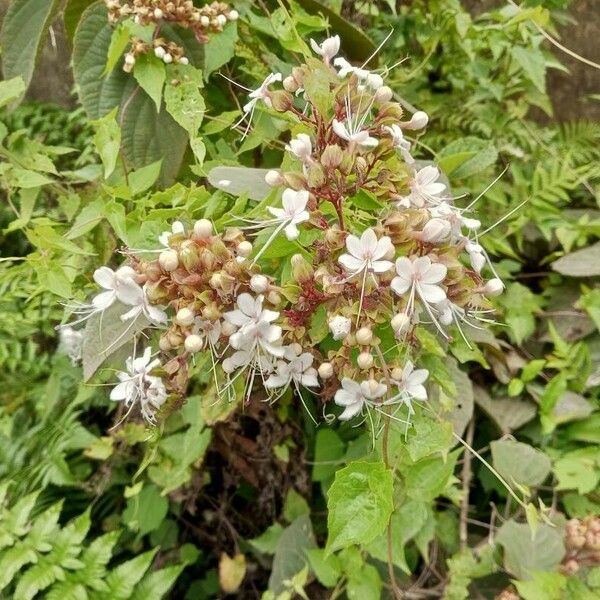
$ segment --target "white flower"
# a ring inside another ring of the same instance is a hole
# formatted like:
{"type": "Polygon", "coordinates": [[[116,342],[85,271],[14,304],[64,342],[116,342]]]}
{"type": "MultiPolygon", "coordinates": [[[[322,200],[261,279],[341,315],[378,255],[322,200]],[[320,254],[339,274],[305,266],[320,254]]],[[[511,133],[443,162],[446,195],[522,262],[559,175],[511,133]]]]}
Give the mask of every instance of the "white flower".
{"type": "Polygon", "coordinates": [[[423,384],[427,379],[430,372],[426,369],[414,369],[413,363],[409,360],[404,366],[400,380],[397,382],[402,391],[404,391],[412,398],[423,401],[427,399],[427,392],[423,384]]]}
{"type": "Polygon", "coordinates": [[[398,204],[402,206],[411,206],[419,208],[429,205],[435,205],[443,201],[439,196],[446,189],[445,185],[437,181],[441,174],[438,168],[431,165],[428,165],[417,171],[409,183],[410,190],[410,194],[402,199],[398,204]]]}
{"type": "Polygon", "coordinates": [[[343,339],[349,335],[351,328],[351,321],[350,319],[340,315],[336,315],[328,321],[328,325],[331,332],[334,340],[339,340],[343,339]]]}
{"type": "Polygon", "coordinates": [[[347,271],[353,276],[358,274],[364,271],[372,273],[383,273],[391,269],[394,264],[388,260],[380,260],[394,249],[393,245],[389,237],[385,236],[378,240],[376,235],[373,229],[370,228],[364,231],[360,239],[356,236],[352,235],[348,235],[346,242],[348,253],[340,256],[338,260],[347,271]]]}
{"type": "Polygon", "coordinates": [[[138,287],[136,294],[135,301],[131,302],[133,306],[131,309],[121,316],[121,320],[125,321],[131,319],[135,320],[138,316],[142,314],[151,322],[159,325],[167,323],[167,315],[163,310],[149,303],[146,294],[146,285],[143,289],[138,287]]]}
{"type": "Polygon", "coordinates": [[[169,248],[169,240],[171,236],[179,235],[183,235],[185,232],[183,224],[179,221],[174,221],[171,227],[171,231],[166,231],[160,234],[159,241],[164,248],[169,248]]]}
{"type": "Polygon", "coordinates": [[[390,126],[384,126],[384,128],[390,135],[393,147],[399,149],[406,163],[413,164],[414,160],[410,153],[411,145],[409,141],[404,138],[403,131],[396,123],[390,126]]]}
{"type": "Polygon", "coordinates": [[[429,209],[433,217],[440,218],[447,220],[451,227],[452,236],[457,240],[464,239],[465,236],[462,233],[462,227],[464,227],[470,231],[477,231],[481,226],[481,222],[476,219],[468,218],[463,216],[461,211],[458,207],[450,205],[448,202],[443,201],[429,209]]]}
{"type": "Polygon", "coordinates": [[[249,293],[242,293],[237,299],[237,309],[224,314],[224,319],[239,328],[236,332],[229,337],[230,344],[234,349],[246,351],[251,353],[262,349],[273,356],[282,357],[284,353],[283,347],[277,343],[281,341],[282,328],[270,323],[279,317],[279,312],[263,309],[264,298],[261,294],[254,299],[249,293]]]}
{"type": "Polygon", "coordinates": [[[60,341],[59,350],[68,356],[73,364],[76,364],[82,357],[83,335],[81,331],[78,331],[69,326],[59,329],[59,335],[60,341]]]}
{"type": "Polygon", "coordinates": [[[378,144],[378,140],[375,138],[370,136],[367,130],[361,128],[361,122],[353,123],[351,118],[347,117],[344,124],[336,119],[333,120],[332,125],[334,131],[338,137],[347,141],[352,146],[356,145],[364,149],[375,148],[378,144]]]}
{"type": "Polygon", "coordinates": [[[155,422],[155,411],[159,409],[165,401],[167,397],[166,389],[161,378],[149,374],[152,370],[160,365],[159,359],[151,360],[152,349],[148,347],[140,358],[129,357],[126,361],[126,371],[117,372],[117,376],[120,382],[113,389],[110,395],[111,400],[124,401],[125,405],[133,407],[135,403],[139,403],[143,417],[150,422],[155,422]]]}
{"type": "Polygon", "coordinates": [[[310,38],[310,43],[312,48],[315,53],[323,57],[325,63],[329,64],[332,58],[334,58],[338,53],[340,49],[340,39],[339,35],[335,35],[324,40],[320,45],[316,43],[314,39],[310,38]]]}
{"type": "Polygon", "coordinates": [[[299,232],[297,225],[308,220],[310,216],[306,208],[309,198],[309,192],[305,190],[296,191],[287,187],[282,194],[282,208],[268,207],[267,209],[281,225],[284,230],[286,237],[290,240],[297,239],[299,232]]]}
{"type": "Polygon", "coordinates": [[[416,111],[408,122],[403,122],[403,128],[413,130],[418,130],[424,128],[429,123],[429,118],[427,114],[423,111],[416,111]]]}
{"type": "Polygon", "coordinates": [[[92,301],[92,305],[99,310],[103,310],[109,307],[117,300],[125,304],[132,305],[136,303],[141,289],[134,279],[136,273],[131,267],[124,265],[114,271],[108,267],[104,266],[95,270],[93,277],[95,282],[106,291],[100,293],[95,296],[92,301]]]}
{"type": "Polygon", "coordinates": [[[355,67],[349,63],[344,57],[339,57],[334,60],[334,65],[339,68],[337,77],[344,78],[351,74],[355,74],[360,82],[366,85],[375,91],[384,85],[383,79],[379,74],[373,73],[361,67],[355,67]]]}
{"type": "Polygon", "coordinates": [[[396,265],[397,276],[391,281],[390,286],[396,294],[403,295],[410,291],[410,296],[412,300],[416,292],[424,304],[435,304],[444,301],[447,295],[439,284],[446,278],[447,270],[446,266],[440,263],[432,263],[429,256],[422,256],[412,260],[407,257],[397,258],[396,265]]]}
{"type": "Polygon", "coordinates": [[[300,133],[294,138],[284,148],[304,163],[311,161],[312,149],[312,144],[310,136],[304,133],[300,133]]]}
{"type": "Polygon", "coordinates": [[[248,133],[254,112],[259,101],[262,101],[268,108],[272,108],[272,102],[270,96],[269,86],[276,82],[282,81],[282,77],[281,73],[270,73],[264,80],[258,88],[254,90],[247,90],[250,92],[247,96],[251,99],[243,106],[242,110],[243,114],[241,119],[231,127],[235,128],[244,120],[248,117],[248,125],[243,136],[244,138],[248,133]]]}
{"type": "Polygon", "coordinates": [[[277,388],[286,387],[292,382],[298,385],[302,385],[306,387],[318,387],[317,371],[312,365],[314,358],[311,353],[305,352],[293,358],[288,362],[280,360],[276,362],[275,373],[271,374],[265,383],[265,387],[270,388],[277,388]]]}
{"type": "Polygon", "coordinates": [[[365,406],[373,405],[374,401],[384,396],[387,391],[387,386],[374,380],[364,381],[360,384],[349,378],[343,378],[341,382],[342,388],[337,391],[334,397],[334,402],[339,406],[345,407],[343,412],[337,417],[341,420],[348,420],[360,414],[365,406]]]}

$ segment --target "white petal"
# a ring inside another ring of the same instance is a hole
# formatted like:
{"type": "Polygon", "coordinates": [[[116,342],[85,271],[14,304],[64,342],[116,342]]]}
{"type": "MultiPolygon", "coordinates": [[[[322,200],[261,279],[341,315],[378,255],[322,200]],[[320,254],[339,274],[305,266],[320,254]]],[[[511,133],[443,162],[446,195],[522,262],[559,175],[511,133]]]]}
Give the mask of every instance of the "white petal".
{"type": "Polygon", "coordinates": [[[362,270],[365,266],[365,261],[359,259],[352,256],[348,254],[343,254],[338,260],[346,270],[352,273],[357,273],[362,270]]]}
{"type": "Polygon", "coordinates": [[[396,294],[400,295],[404,295],[412,286],[412,282],[400,277],[394,277],[390,283],[390,287],[396,294]]]}
{"type": "Polygon", "coordinates": [[[433,304],[441,302],[446,299],[446,295],[443,289],[439,286],[425,283],[426,284],[418,284],[418,290],[423,300],[428,303],[433,304]]]}
{"type": "Polygon", "coordinates": [[[443,281],[447,274],[447,267],[440,263],[433,263],[429,268],[423,275],[421,279],[422,282],[428,284],[434,284],[443,281]]]}
{"type": "Polygon", "coordinates": [[[388,271],[393,268],[394,264],[390,261],[384,260],[386,261],[375,261],[371,263],[372,270],[376,273],[383,273],[388,271]]]}
{"type": "Polygon", "coordinates": [[[93,276],[94,281],[101,287],[104,289],[111,290],[115,288],[116,282],[116,274],[108,267],[104,266],[95,270],[93,276]]]}

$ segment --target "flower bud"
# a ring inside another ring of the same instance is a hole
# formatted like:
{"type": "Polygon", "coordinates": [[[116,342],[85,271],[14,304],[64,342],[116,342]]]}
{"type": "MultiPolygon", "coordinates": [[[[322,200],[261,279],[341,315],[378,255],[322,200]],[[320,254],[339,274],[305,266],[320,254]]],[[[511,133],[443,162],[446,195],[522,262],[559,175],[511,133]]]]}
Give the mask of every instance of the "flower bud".
{"type": "Polygon", "coordinates": [[[340,164],[343,158],[343,151],[339,145],[334,144],[327,146],[321,155],[320,161],[323,166],[328,169],[333,169],[337,168],[340,164]]]}
{"type": "Polygon", "coordinates": [[[357,344],[362,345],[368,345],[372,342],[373,338],[373,333],[371,329],[367,327],[362,327],[357,330],[355,335],[357,344]]]}
{"type": "Polygon", "coordinates": [[[485,264],[485,258],[483,254],[478,252],[471,252],[470,255],[471,264],[474,270],[478,273],[480,272],[485,264]]]}
{"type": "Polygon", "coordinates": [[[316,163],[309,165],[307,172],[307,179],[308,183],[311,188],[319,188],[324,184],[326,180],[324,171],[322,166],[316,163]]]}
{"type": "Polygon", "coordinates": [[[397,335],[401,334],[407,330],[410,324],[410,317],[405,313],[399,313],[393,316],[391,321],[391,325],[397,335]]]}
{"type": "Polygon", "coordinates": [[[252,291],[258,294],[265,293],[268,289],[270,284],[268,278],[264,275],[260,274],[256,274],[251,277],[250,282],[250,287],[252,291]]]}
{"type": "Polygon", "coordinates": [[[155,8],[153,12],[155,19],[162,19],[162,18],[164,14],[163,12],[159,7],[155,8]]]}
{"type": "Polygon", "coordinates": [[[393,97],[393,93],[390,87],[386,86],[382,86],[375,92],[374,97],[375,102],[382,104],[390,101],[393,97]]]}
{"type": "Polygon", "coordinates": [[[210,24],[210,20],[208,16],[204,15],[202,15],[200,19],[200,22],[203,27],[208,27],[210,24]]]}
{"type": "Polygon", "coordinates": [[[450,233],[451,225],[447,220],[437,218],[433,218],[427,222],[421,233],[421,241],[429,243],[437,243],[447,238],[450,233]]]}
{"type": "Polygon", "coordinates": [[[171,54],[167,52],[163,57],[162,59],[165,64],[169,64],[173,62],[173,58],[171,54]]]}
{"type": "Polygon", "coordinates": [[[292,271],[292,275],[295,281],[302,283],[307,281],[313,278],[314,274],[313,268],[304,257],[300,254],[294,254],[291,259],[292,271]]]}
{"type": "Polygon", "coordinates": [[[340,340],[346,338],[350,332],[351,328],[351,320],[347,318],[340,315],[336,315],[328,321],[328,325],[331,333],[332,333],[334,340],[340,340]]]}
{"type": "Polygon", "coordinates": [[[325,235],[325,240],[327,244],[333,248],[340,248],[344,243],[346,235],[343,231],[336,227],[331,227],[326,230],[325,235]]]}
{"type": "Polygon", "coordinates": [[[183,327],[189,326],[193,323],[195,316],[194,312],[190,308],[184,307],[179,310],[176,314],[175,319],[174,319],[177,324],[183,327]]]}
{"type": "Polygon", "coordinates": [[[305,177],[301,173],[295,172],[286,172],[283,176],[284,181],[286,186],[291,188],[296,191],[304,189],[308,186],[305,177]]]}
{"type": "Polygon", "coordinates": [[[281,301],[281,297],[279,293],[273,290],[267,294],[267,301],[273,305],[278,305],[281,301]]]}
{"type": "Polygon", "coordinates": [[[180,347],[183,342],[184,342],[184,338],[180,334],[173,331],[171,331],[167,333],[167,337],[170,344],[173,349],[180,347]]]}
{"type": "Polygon", "coordinates": [[[179,257],[186,270],[191,271],[195,269],[199,265],[200,255],[200,250],[194,242],[190,240],[186,240],[182,243],[179,254],[179,257]]]}
{"type": "Polygon", "coordinates": [[[168,338],[168,335],[163,335],[159,340],[159,349],[164,352],[169,352],[172,348],[168,338]]]}
{"type": "Polygon", "coordinates": [[[195,353],[201,351],[204,345],[204,341],[202,337],[195,334],[193,334],[186,337],[184,344],[185,349],[189,352],[195,353]]]}
{"type": "Polygon", "coordinates": [[[502,281],[498,278],[493,278],[488,281],[485,285],[483,289],[484,294],[491,297],[501,295],[504,289],[504,285],[502,281]]]}
{"type": "Polygon", "coordinates": [[[206,219],[201,219],[196,221],[193,229],[195,237],[199,239],[208,239],[213,233],[213,226],[210,220],[206,219]]]}
{"type": "Polygon", "coordinates": [[[321,379],[325,380],[331,378],[334,373],[333,365],[329,362],[323,362],[318,368],[318,373],[321,379]]]}
{"type": "Polygon", "coordinates": [[[237,21],[239,17],[239,14],[237,10],[233,9],[229,11],[229,12],[227,15],[227,19],[230,21],[237,21]]]}
{"type": "Polygon", "coordinates": [[[251,253],[253,249],[252,243],[248,241],[241,241],[237,246],[237,252],[239,256],[244,257],[248,257],[251,253]]]}
{"type": "Polygon", "coordinates": [[[179,265],[179,259],[177,251],[170,249],[164,251],[160,253],[158,261],[160,265],[165,271],[169,272],[173,271],[177,269],[179,265]]]}
{"type": "Polygon", "coordinates": [[[360,369],[365,370],[369,369],[373,366],[374,360],[372,355],[368,352],[363,352],[358,355],[357,360],[357,364],[360,369]]]}
{"type": "Polygon", "coordinates": [[[276,170],[269,170],[265,175],[265,180],[267,184],[273,187],[279,186],[284,183],[284,179],[280,172],[276,170]]]}
{"type": "Polygon", "coordinates": [[[232,373],[235,369],[235,365],[231,358],[228,357],[223,360],[221,364],[223,371],[228,374],[232,373]]]}
{"type": "Polygon", "coordinates": [[[288,112],[292,108],[293,104],[293,99],[290,94],[286,91],[282,90],[277,90],[269,93],[269,97],[271,101],[271,104],[274,110],[278,112],[288,112]]]}
{"type": "Polygon", "coordinates": [[[221,14],[220,14],[216,16],[216,18],[217,24],[222,27],[226,25],[227,21],[227,17],[225,15],[221,14]]]}
{"type": "Polygon", "coordinates": [[[441,325],[447,326],[451,325],[454,319],[453,313],[450,304],[450,302],[441,308],[438,319],[441,325]]]}
{"type": "Polygon", "coordinates": [[[402,379],[403,370],[399,367],[394,367],[391,371],[390,375],[393,380],[397,381],[401,381],[402,379]]]}
{"type": "Polygon", "coordinates": [[[285,90],[291,93],[295,93],[299,88],[299,85],[293,76],[290,75],[283,80],[282,84],[285,90]]]}
{"type": "Polygon", "coordinates": [[[428,115],[423,111],[416,111],[412,116],[410,120],[404,126],[406,129],[417,130],[421,129],[427,126],[429,119],[428,115]]]}
{"type": "Polygon", "coordinates": [[[135,64],[136,60],[134,55],[130,53],[127,53],[124,58],[125,65],[132,66],[135,64]]]}
{"type": "Polygon", "coordinates": [[[178,59],[179,64],[185,65],[189,65],[189,60],[187,57],[183,56],[178,59]]]}
{"type": "Polygon", "coordinates": [[[216,321],[221,317],[221,313],[216,303],[212,302],[203,308],[201,312],[202,317],[207,320],[212,321],[216,321]]]}
{"type": "Polygon", "coordinates": [[[158,46],[154,48],[154,53],[156,57],[162,60],[165,54],[166,54],[166,50],[161,46],[158,46]]]}

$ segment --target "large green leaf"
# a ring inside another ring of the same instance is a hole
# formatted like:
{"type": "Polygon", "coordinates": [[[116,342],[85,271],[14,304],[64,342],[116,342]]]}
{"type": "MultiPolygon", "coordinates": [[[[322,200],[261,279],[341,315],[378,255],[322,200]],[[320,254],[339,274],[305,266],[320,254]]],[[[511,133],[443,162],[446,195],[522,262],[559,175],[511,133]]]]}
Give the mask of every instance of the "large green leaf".
{"type": "Polygon", "coordinates": [[[328,530],[327,551],[329,552],[355,544],[367,544],[384,532],[393,509],[393,479],[391,471],[381,462],[361,462],[357,461],[338,471],[328,493],[328,530]]]}
{"type": "Polygon", "coordinates": [[[7,79],[21,75],[27,88],[31,80],[37,57],[49,26],[60,5],[60,0],[12,0],[5,15],[0,34],[0,43],[2,55],[3,76],[7,79]]]}
{"type": "MultiPolygon", "coordinates": [[[[122,71],[120,60],[110,73],[103,77],[104,69],[112,32],[104,5],[97,2],[85,11],[75,33],[73,60],[74,75],[80,99],[90,118],[98,119],[119,106],[118,120],[122,128],[122,150],[133,168],[142,167],[163,158],[160,184],[165,185],[174,180],[180,168],[187,143],[187,134],[164,109],[157,113],[155,103],[137,83],[133,76],[122,71]]],[[[186,46],[186,54],[195,65],[201,63],[203,53],[185,36],[178,36],[173,32],[169,32],[169,39],[186,46]]]]}
{"type": "Polygon", "coordinates": [[[544,453],[527,444],[507,439],[490,442],[494,468],[506,479],[526,486],[538,486],[546,479],[551,469],[551,461],[544,453]]]}

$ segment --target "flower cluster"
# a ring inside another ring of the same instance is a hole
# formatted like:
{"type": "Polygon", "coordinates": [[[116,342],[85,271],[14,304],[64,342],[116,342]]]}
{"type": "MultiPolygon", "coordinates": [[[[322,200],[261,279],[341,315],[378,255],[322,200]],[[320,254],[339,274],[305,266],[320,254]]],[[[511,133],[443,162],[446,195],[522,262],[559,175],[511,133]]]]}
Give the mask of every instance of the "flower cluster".
{"type": "Polygon", "coordinates": [[[562,562],[562,571],[570,576],[584,567],[597,567],[600,563],[600,518],[595,516],[589,516],[581,520],[577,519],[572,519],[567,522],[565,529],[565,540],[566,554],[562,562]]]}
{"type": "Polygon", "coordinates": [[[114,271],[102,266],[93,277],[104,290],[88,304],[75,307],[79,323],[117,301],[125,306],[120,319],[143,317],[162,330],[159,337],[164,388],[147,371],[159,369],[158,358],[151,362],[148,348],[140,364],[132,356],[112,397],[141,405],[143,414],[162,405],[168,394],[184,396],[189,364],[203,357],[210,364],[218,397],[230,400],[241,393],[247,403],[258,385],[268,400],[275,401],[290,387],[302,398],[302,387],[318,395],[328,411],[334,403],[342,408],[338,418],[347,420],[380,412],[407,423],[415,409],[412,402],[426,402],[428,371],[418,367],[420,345],[418,330],[427,328],[450,341],[457,331],[467,344],[469,328],[487,324],[492,307],[489,298],[502,292],[503,286],[479,241],[480,221],[467,215],[475,202],[464,208],[458,207],[436,165],[419,163],[412,156],[415,135],[428,124],[428,116],[420,110],[407,117],[380,73],[357,67],[338,56],[341,40],[336,36],[311,45],[318,56],[286,75],[271,73],[256,90],[251,90],[242,111],[248,134],[255,110],[283,113],[297,121],[286,147],[289,169],[266,171],[265,180],[274,189],[268,199],[281,198],[249,217],[233,216],[238,225],[218,231],[206,218],[187,224],[176,222],[160,238],[156,258],[147,261],[131,250],[126,265],[114,271]],[[275,242],[292,246],[283,272],[268,252],[275,242]]]}
{"type": "Polygon", "coordinates": [[[207,43],[209,32],[220,32],[228,22],[237,20],[239,16],[238,12],[225,3],[216,1],[199,8],[194,6],[192,0],[105,0],[110,22],[115,23],[124,18],[131,18],[136,25],[149,25],[155,27],[151,43],[134,36],[131,39],[131,46],[125,57],[123,68],[128,73],[134,68],[137,57],[151,51],[166,64],[175,63],[188,64],[189,60],[181,46],[160,36],[160,29],[163,24],[171,24],[192,30],[198,43],[207,43]]]}

